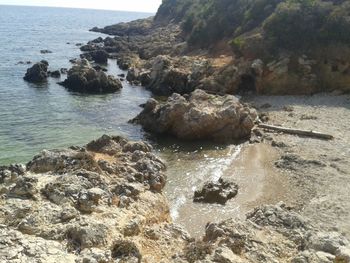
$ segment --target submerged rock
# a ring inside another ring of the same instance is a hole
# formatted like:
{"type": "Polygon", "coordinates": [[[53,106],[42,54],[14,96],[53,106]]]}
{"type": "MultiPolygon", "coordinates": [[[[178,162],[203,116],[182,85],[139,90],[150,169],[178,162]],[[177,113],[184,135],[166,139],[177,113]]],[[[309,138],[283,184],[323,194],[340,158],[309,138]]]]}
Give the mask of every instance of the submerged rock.
{"type": "Polygon", "coordinates": [[[60,83],[62,85],[68,89],[72,91],[80,92],[85,93],[112,93],[117,91],[121,89],[122,85],[120,81],[114,77],[110,75],[106,75],[103,71],[98,71],[93,68],[87,60],[84,59],[79,61],[68,71],[68,75],[66,80],[60,83]]]}
{"type": "Polygon", "coordinates": [[[41,55],[42,54],[46,54],[53,53],[52,51],[46,49],[44,50],[40,50],[41,55]]]}
{"type": "Polygon", "coordinates": [[[143,111],[132,121],[142,125],[145,130],[160,134],[170,134],[182,139],[190,140],[201,139],[206,139],[225,142],[248,138],[254,125],[254,122],[257,117],[256,111],[241,104],[237,98],[231,95],[221,96],[210,95],[201,90],[196,90],[187,97],[184,97],[178,94],[173,94],[165,103],[161,103],[151,98],[146,104],[143,111]]]}
{"type": "Polygon", "coordinates": [[[61,73],[60,70],[57,70],[50,72],[49,75],[54,78],[60,78],[61,77],[61,73]]]}
{"type": "Polygon", "coordinates": [[[38,83],[43,82],[47,79],[48,75],[47,71],[48,69],[48,62],[44,60],[41,60],[43,61],[34,64],[31,68],[27,69],[27,71],[23,79],[29,82],[38,83]]]}
{"type": "Polygon", "coordinates": [[[202,189],[195,192],[194,197],[194,201],[197,202],[213,203],[226,204],[227,201],[233,198],[237,195],[238,191],[238,185],[234,183],[224,181],[221,177],[217,182],[209,182],[205,183],[202,189]]]}

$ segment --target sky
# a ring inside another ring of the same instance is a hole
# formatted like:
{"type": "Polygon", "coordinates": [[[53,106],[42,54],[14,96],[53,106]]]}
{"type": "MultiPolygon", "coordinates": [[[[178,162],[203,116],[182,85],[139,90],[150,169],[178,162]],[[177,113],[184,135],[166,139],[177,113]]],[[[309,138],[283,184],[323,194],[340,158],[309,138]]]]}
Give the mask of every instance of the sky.
{"type": "Polygon", "coordinates": [[[150,12],[155,13],[161,3],[161,0],[0,0],[0,5],[16,5],[39,6],[46,6],[63,7],[86,8],[97,9],[118,10],[133,11],[146,12],[150,12]]]}

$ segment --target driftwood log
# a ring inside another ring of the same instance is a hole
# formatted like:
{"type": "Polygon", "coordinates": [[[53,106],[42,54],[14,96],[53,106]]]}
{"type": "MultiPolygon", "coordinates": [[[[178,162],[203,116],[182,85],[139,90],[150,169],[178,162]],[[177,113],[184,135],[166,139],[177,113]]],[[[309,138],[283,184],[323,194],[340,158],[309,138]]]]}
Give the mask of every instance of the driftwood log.
{"type": "Polygon", "coordinates": [[[329,140],[333,139],[335,138],[331,135],[314,131],[310,131],[297,129],[288,128],[277,126],[265,124],[260,123],[259,125],[258,123],[258,127],[261,128],[280,132],[294,135],[298,135],[311,137],[329,140]]]}

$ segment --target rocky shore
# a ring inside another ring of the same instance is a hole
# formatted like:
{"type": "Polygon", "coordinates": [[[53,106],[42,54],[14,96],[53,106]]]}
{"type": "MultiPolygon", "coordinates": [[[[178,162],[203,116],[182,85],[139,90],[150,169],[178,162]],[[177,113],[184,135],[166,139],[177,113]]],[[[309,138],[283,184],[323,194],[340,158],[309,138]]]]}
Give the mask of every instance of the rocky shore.
{"type": "MultiPolygon", "coordinates": [[[[140,114],[130,121],[155,135],[169,135],[184,141],[206,140],[218,143],[246,142],[267,144],[277,149],[278,159],[273,163],[295,195],[288,203],[266,204],[254,208],[243,219],[233,218],[218,222],[208,222],[200,238],[193,238],[180,226],[173,223],[164,190],[167,180],[165,163],[154,154],[151,146],[145,142],[132,142],[122,137],[106,135],[81,147],[74,146],[64,150],[45,150],[25,165],[16,164],[0,168],[1,203],[0,214],[0,262],[78,262],[87,263],[132,262],[191,262],[235,263],[239,262],[350,263],[350,225],[348,189],[349,150],[348,120],[349,98],[345,96],[335,97],[277,97],[249,96],[253,94],[312,94],[322,91],[331,91],[335,96],[348,92],[349,64],[334,51],[337,46],[329,47],[331,51],[326,59],[318,53],[303,54],[287,52],[266,55],[266,50],[260,52],[266,43],[258,29],[250,31],[232,47],[226,41],[216,41],[202,48],[191,44],[180,17],[168,20],[159,13],[154,17],[91,30],[111,35],[105,38],[100,37],[81,46],[80,60],[72,60],[73,66],[67,72],[67,79],[59,83],[71,91],[85,93],[111,93],[122,89],[122,81],[104,72],[109,58],[117,59],[118,66],[128,73],[120,76],[131,84],[144,86],[156,96],[143,104],[140,114]],[[335,140],[330,142],[270,132],[257,128],[260,121],[291,127],[297,126],[306,130],[321,129],[334,132],[335,140]],[[232,94],[250,95],[240,100],[232,94]],[[318,86],[331,82],[335,85],[318,86]]],[[[226,177],[205,183],[202,189],[193,192],[195,202],[224,205],[235,200],[240,191],[249,191],[226,177]]],[[[48,72],[48,62],[42,61],[29,68],[24,79],[31,82],[44,82],[48,76],[57,77],[59,72],[48,72]]]]}
{"type": "Polygon", "coordinates": [[[349,243],[344,236],[336,232],[320,232],[312,223],[283,204],[262,206],[249,213],[245,221],[229,220],[219,223],[211,223],[207,225],[203,238],[195,241],[180,227],[171,223],[168,204],[162,192],[166,180],[164,163],[152,153],[152,147],[145,142],[132,142],[123,138],[105,135],[83,147],[76,146],[61,150],[44,151],[35,157],[26,165],[16,164],[0,168],[1,182],[0,234],[1,238],[0,258],[2,262],[180,262],[345,262],[349,262],[349,243]]]}

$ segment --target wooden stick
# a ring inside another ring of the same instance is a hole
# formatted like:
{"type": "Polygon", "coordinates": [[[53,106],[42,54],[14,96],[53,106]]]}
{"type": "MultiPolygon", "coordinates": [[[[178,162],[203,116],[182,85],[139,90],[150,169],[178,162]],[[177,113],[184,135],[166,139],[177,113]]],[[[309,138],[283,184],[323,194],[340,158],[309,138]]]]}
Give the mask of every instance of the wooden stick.
{"type": "Polygon", "coordinates": [[[312,137],[329,140],[333,139],[335,138],[331,135],[323,133],[312,131],[303,130],[297,129],[286,128],[278,126],[263,124],[258,124],[258,127],[261,128],[269,130],[277,131],[289,134],[307,136],[312,137]]]}

